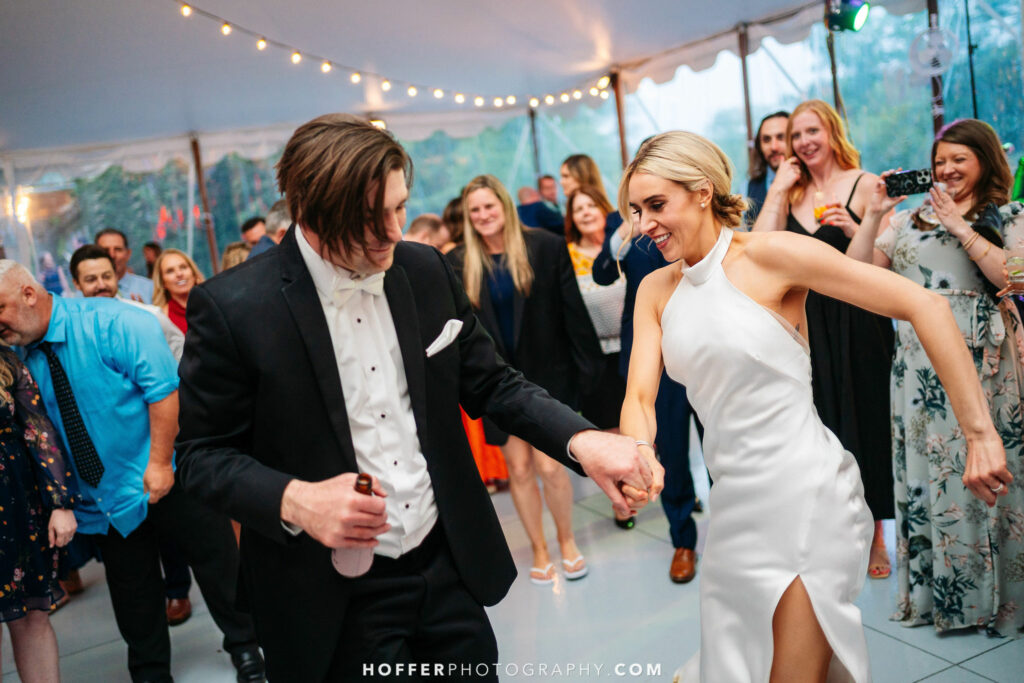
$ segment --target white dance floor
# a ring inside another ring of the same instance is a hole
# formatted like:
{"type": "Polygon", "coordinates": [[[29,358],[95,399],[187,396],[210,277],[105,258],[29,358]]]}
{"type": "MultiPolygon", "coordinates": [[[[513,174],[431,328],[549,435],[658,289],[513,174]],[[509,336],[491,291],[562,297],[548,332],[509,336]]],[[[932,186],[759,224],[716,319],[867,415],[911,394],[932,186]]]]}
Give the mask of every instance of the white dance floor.
{"type": "MultiPolygon", "coordinates": [[[[529,545],[506,492],[493,497],[520,574],[507,597],[489,612],[499,643],[501,680],[576,680],[606,677],[637,681],[669,681],[675,669],[697,651],[699,628],[698,594],[700,575],[688,585],[671,584],[667,572],[672,552],[666,520],[658,504],[643,511],[635,529],[623,532],[612,524],[610,505],[591,482],[574,476],[576,499],[573,518],[578,541],[592,571],[581,581],[569,582],[560,574],[553,585],[535,586],[527,580],[531,557],[529,545]]],[[[973,632],[938,637],[931,627],[904,628],[888,620],[895,601],[895,581],[867,581],[858,603],[862,611],[875,683],[981,683],[987,681],[1018,683],[1024,679],[1024,639],[1000,639],[973,632]]],[[[62,679],[70,683],[128,681],[125,647],[116,629],[101,565],[94,562],[81,571],[87,589],[52,618],[60,646],[62,679]]],[[[236,679],[228,656],[220,650],[221,637],[194,584],[192,592],[193,618],[172,630],[173,674],[179,683],[230,683],[236,679]]],[[[3,683],[18,681],[7,631],[3,629],[3,683]]],[[[707,478],[695,447],[694,471],[700,497],[707,502],[707,478]]],[[[554,525],[546,518],[549,543],[558,563],[554,525]]],[[[702,534],[712,511],[696,517],[702,534]]],[[[889,522],[889,548],[894,547],[889,522]]]]}

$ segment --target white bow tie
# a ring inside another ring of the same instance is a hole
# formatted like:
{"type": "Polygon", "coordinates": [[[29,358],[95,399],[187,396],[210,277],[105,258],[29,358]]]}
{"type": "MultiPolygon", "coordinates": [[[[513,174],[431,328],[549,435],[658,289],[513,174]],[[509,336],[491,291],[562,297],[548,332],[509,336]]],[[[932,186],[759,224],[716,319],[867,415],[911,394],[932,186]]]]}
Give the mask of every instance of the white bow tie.
{"type": "Polygon", "coordinates": [[[385,274],[383,271],[369,276],[360,278],[336,278],[334,282],[334,297],[339,305],[344,304],[352,295],[356,291],[364,291],[372,295],[377,296],[382,295],[385,274]]]}

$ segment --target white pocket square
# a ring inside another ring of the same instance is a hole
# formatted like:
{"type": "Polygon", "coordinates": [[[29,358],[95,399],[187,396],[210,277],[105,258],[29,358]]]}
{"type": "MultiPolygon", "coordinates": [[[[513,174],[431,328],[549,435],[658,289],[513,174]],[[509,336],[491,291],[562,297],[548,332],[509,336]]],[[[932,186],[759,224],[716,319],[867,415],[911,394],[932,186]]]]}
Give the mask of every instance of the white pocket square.
{"type": "Polygon", "coordinates": [[[463,325],[462,321],[457,319],[449,319],[446,323],[441,333],[426,349],[426,355],[428,358],[435,355],[455,341],[463,325]]]}

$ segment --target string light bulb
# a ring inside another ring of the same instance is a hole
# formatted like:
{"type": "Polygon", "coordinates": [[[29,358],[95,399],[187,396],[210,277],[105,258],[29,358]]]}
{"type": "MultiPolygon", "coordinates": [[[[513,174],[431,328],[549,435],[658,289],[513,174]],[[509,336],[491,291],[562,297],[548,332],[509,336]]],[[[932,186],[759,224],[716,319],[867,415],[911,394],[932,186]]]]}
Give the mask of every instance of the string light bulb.
{"type": "Polygon", "coordinates": [[[602,100],[606,100],[609,98],[609,94],[607,90],[603,90],[600,92],[600,96],[602,100]]]}
{"type": "Polygon", "coordinates": [[[291,56],[291,62],[294,64],[299,64],[302,59],[302,54],[298,51],[294,51],[291,56]]]}
{"type": "Polygon", "coordinates": [[[573,99],[578,100],[582,98],[583,93],[579,90],[578,89],[573,91],[572,95],[573,99]]]}
{"type": "Polygon", "coordinates": [[[601,90],[607,88],[610,83],[610,77],[606,75],[600,78],[597,83],[597,88],[601,90]]]}
{"type": "Polygon", "coordinates": [[[409,97],[416,97],[418,93],[417,87],[410,85],[407,90],[407,93],[409,97]]]}
{"type": "Polygon", "coordinates": [[[262,37],[258,39],[256,46],[259,51],[264,51],[267,47],[267,42],[265,38],[262,37]]]}
{"type": "Polygon", "coordinates": [[[361,74],[358,72],[353,72],[350,76],[350,80],[352,84],[357,84],[361,82],[362,78],[361,74]]]}
{"type": "Polygon", "coordinates": [[[536,108],[540,105],[540,101],[539,99],[535,97],[531,97],[529,101],[529,104],[531,108],[536,108]]]}
{"type": "Polygon", "coordinates": [[[455,93],[454,98],[455,102],[459,104],[463,104],[465,102],[465,98],[464,94],[460,93],[455,93]]]}
{"type": "Polygon", "coordinates": [[[565,103],[569,102],[571,96],[567,93],[562,93],[559,98],[561,102],[565,103]]]}
{"type": "Polygon", "coordinates": [[[433,96],[437,99],[441,99],[444,97],[444,93],[442,89],[436,87],[433,91],[433,96]]]}
{"type": "Polygon", "coordinates": [[[324,60],[321,65],[321,71],[326,74],[332,70],[332,65],[330,61],[324,60]]]}
{"type": "Polygon", "coordinates": [[[232,26],[226,22],[222,24],[220,31],[225,36],[231,35],[232,30],[232,26]]]}
{"type": "Polygon", "coordinates": [[[506,97],[505,102],[507,105],[512,106],[516,104],[517,100],[516,96],[512,95],[510,95],[506,97]]]}
{"type": "Polygon", "coordinates": [[[481,96],[476,96],[474,99],[474,105],[478,107],[483,106],[483,105],[485,101],[483,97],[481,96]]]}
{"type": "Polygon", "coordinates": [[[392,86],[391,82],[385,79],[381,82],[380,86],[382,91],[387,92],[391,90],[392,86]]]}
{"type": "Polygon", "coordinates": [[[545,104],[550,105],[552,105],[555,101],[555,99],[553,95],[549,94],[544,96],[544,100],[545,104]]]}
{"type": "Polygon", "coordinates": [[[500,97],[495,97],[493,101],[493,105],[498,108],[501,108],[504,104],[504,100],[500,97]]]}
{"type": "Polygon", "coordinates": [[[370,119],[369,123],[375,127],[379,129],[386,130],[387,127],[385,121],[382,119],[370,119]]]}
{"type": "Polygon", "coordinates": [[[596,97],[599,95],[599,90],[596,86],[590,88],[589,93],[591,96],[596,97]]]}
{"type": "Polygon", "coordinates": [[[183,4],[181,8],[181,13],[185,18],[190,17],[193,11],[191,7],[187,4],[183,4]]]}

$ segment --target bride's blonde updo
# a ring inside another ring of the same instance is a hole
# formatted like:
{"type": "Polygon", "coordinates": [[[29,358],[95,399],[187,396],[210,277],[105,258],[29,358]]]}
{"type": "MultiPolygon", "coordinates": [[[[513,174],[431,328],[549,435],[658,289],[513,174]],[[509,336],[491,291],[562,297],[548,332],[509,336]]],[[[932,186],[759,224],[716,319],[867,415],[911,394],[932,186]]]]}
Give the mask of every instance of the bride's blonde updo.
{"type": "Polygon", "coordinates": [[[747,207],[747,203],[743,196],[730,193],[733,171],[731,162],[718,146],[700,135],[684,131],[671,131],[652,137],[643,144],[623,174],[618,193],[619,210],[622,216],[628,219],[630,212],[628,193],[629,180],[637,173],[645,173],[676,182],[688,191],[695,192],[701,189],[705,183],[710,183],[712,190],[711,208],[716,219],[725,226],[736,227],[741,224],[743,214],[747,207]]]}

